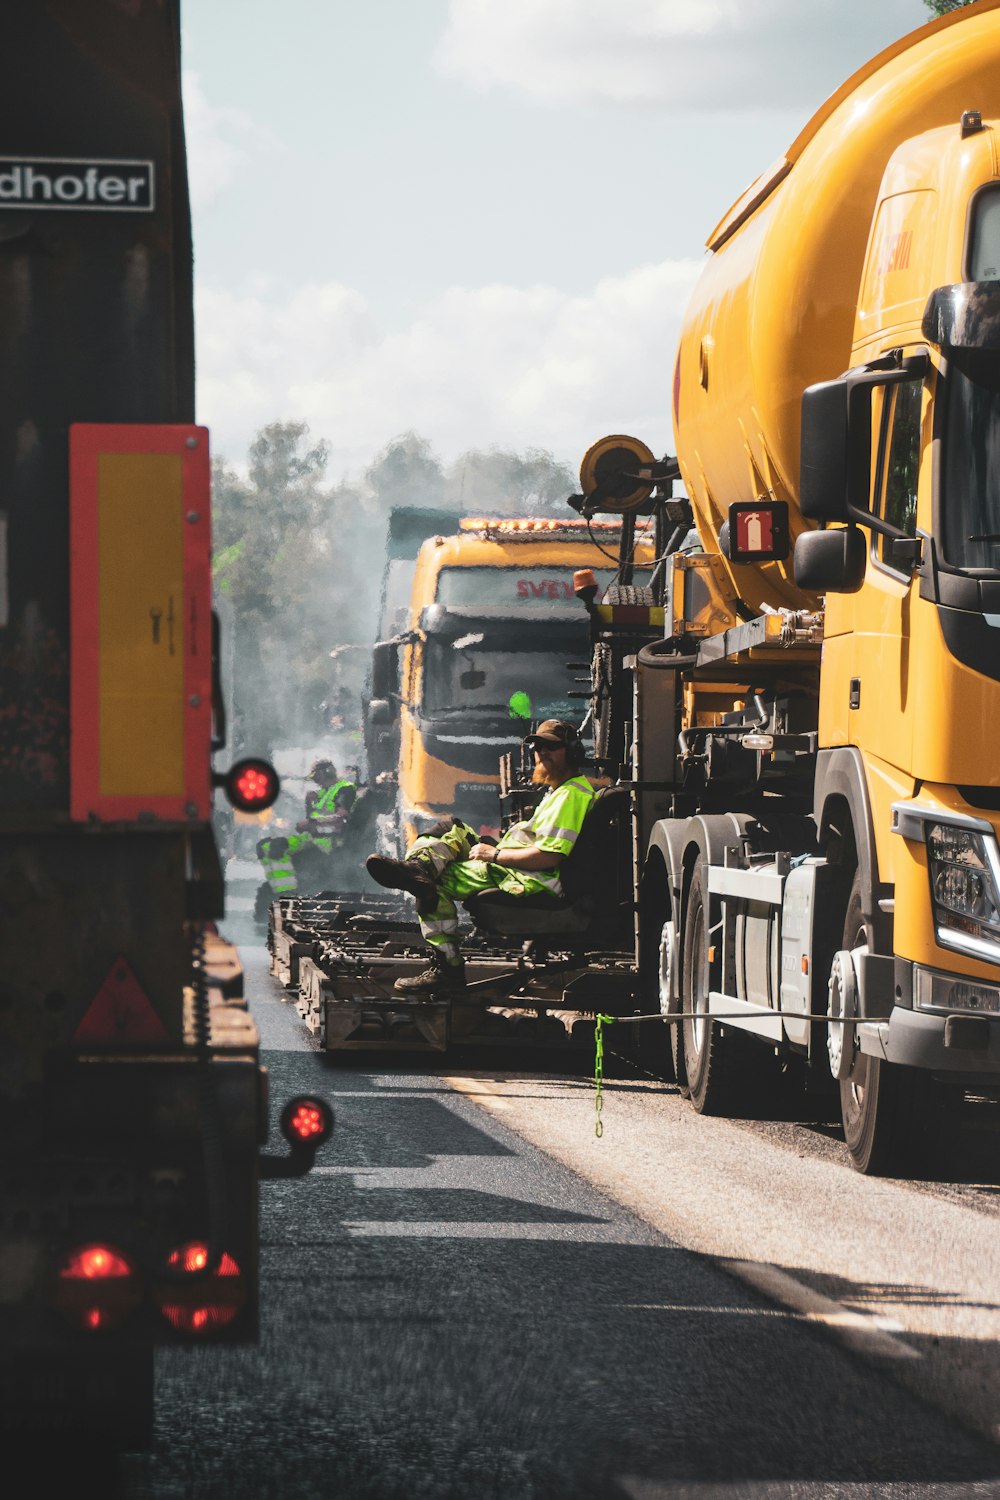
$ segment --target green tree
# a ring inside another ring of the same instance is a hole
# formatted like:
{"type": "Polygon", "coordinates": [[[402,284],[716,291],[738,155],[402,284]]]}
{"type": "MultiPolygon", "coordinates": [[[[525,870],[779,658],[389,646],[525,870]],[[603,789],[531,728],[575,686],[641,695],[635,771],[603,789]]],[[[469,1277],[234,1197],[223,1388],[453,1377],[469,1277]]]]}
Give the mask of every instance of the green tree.
{"type": "Polygon", "coordinates": [[[394,438],[383,448],[365,471],[365,482],[374,499],[376,509],[385,514],[395,505],[430,506],[442,503],[445,480],[441,466],[428,440],[411,431],[394,438]]]}
{"type": "Polygon", "coordinates": [[[251,446],[246,479],[218,459],[213,467],[215,544],[214,577],[232,636],[233,741],[237,752],[252,746],[263,751],[298,738],[310,713],[311,687],[323,677],[317,659],[332,648],[327,633],[334,610],[329,587],[329,513],[332,499],[323,487],[327,445],[307,446],[308,429],[302,423],[274,423],[260,431],[251,446]]]}
{"type": "Polygon", "coordinates": [[[975,2],[975,0],[924,0],[925,5],[937,15],[940,16],[975,2]]]}

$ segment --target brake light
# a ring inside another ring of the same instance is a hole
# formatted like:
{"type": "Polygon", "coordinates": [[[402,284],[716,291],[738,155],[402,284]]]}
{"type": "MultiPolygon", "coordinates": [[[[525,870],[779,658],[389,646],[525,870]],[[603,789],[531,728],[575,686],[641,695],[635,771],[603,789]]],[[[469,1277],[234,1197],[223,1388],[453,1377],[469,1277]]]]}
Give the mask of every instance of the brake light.
{"type": "Polygon", "coordinates": [[[118,1327],[139,1303],[141,1296],[139,1281],[134,1263],[124,1252],[110,1244],[92,1243],[70,1250],[60,1264],[52,1300],[54,1306],[79,1328],[94,1331],[118,1327]]]}
{"type": "Polygon", "coordinates": [[[126,1277],[132,1274],[132,1268],[125,1256],[112,1247],[101,1245],[90,1245],[71,1253],[60,1270],[60,1278],[68,1280],[103,1280],[126,1277]]]}
{"type": "Polygon", "coordinates": [[[168,1256],[167,1265],[172,1272],[192,1273],[193,1280],[187,1286],[182,1280],[161,1291],[158,1301],[163,1316],[178,1332],[190,1334],[209,1334],[230,1324],[237,1316],[245,1301],[246,1293],[240,1268],[233,1256],[224,1251],[213,1271],[206,1275],[202,1275],[209,1263],[209,1247],[202,1242],[192,1241],[178,1247],[168,1256]]]}

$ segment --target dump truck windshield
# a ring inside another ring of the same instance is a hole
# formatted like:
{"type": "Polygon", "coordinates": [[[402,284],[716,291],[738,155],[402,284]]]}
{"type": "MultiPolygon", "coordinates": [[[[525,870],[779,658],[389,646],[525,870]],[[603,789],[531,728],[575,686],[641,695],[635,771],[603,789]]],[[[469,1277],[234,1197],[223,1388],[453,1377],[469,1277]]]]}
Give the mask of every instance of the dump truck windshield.
{"type": "Polygon", "coordinates": [[[457,648],[451,641],[429,640],[425,662],[424,714],[431,718],[449,714],[511,719],[580,718],[581,705],[567,696],[574,684],[566,665],[573,652],[587,654],[586,623],[580,632],[563,646],[547,650],[457,648]]]}
{"type": "Polygon", "coordinates": [[[964,353],[950,360],[947,379],[947,413],[942,476],[942,541],[945,560],[954,567],[976,569],[1000,569],[1000,355],[994,352],[964,353]]]}

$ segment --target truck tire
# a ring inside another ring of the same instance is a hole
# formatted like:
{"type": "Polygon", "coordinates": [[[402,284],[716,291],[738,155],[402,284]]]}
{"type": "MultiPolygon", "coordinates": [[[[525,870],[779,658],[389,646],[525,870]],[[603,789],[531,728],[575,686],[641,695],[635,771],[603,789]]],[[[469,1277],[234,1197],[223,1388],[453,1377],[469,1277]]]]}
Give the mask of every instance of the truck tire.
{"type": "Polygon", "coordinates": [[[683,1027],[681,1022],[670,1027],[670,1049],[675,1079],[680,1096],[684,1098],[690,1097],[690,1090],[688,1082],[683,1039],[683,1027]]]}
{"type": "Polygon", "coordinates": [[[696,869],[689,887],[685,912],[681,985],[683,1011],[688,1014],[702,1012],[696,1019],[685,1019],[681,1026],[683,1056],[677,1059],[683,1068],[690,1100],[700,1114],[719,1115],[727,1113],[733,1108],[738,1090],[739,1059],[745,1054],[740,1036],[708,1018],[708,997],[710,990],[720,988],[721,964],[711,932],[718,915],[703,882],[701,870],[696,869]]]}
{"type": "MultiPolygon", "coordinates": [[[[851,1074],[839,1084],[842,1121],[846,1143],[853,1167],[863,1174],[876,1176],[911,1175],[919,1168],[929,1136],[928,1130],[939,1103],[932,1078],[918,1069],[905,1067],[857,1051],[851,1074]]],[[[862,911],[860,872],[852,884],[844,930],[843,947],[847,950],[865,945],[871,938],[862,911]]]]}
{"type": "MultiPolygon", "coordinates": [[[[670,941],[674,930],[672,919],[673,901],[665,868],[659,859],[652,859],[644,875],[640,891],[639,933],[639,976],[641,1009],[648,1014],[664,1014],[668,1003],[664,993],[676,983],[671,971],[676,964],[676,940],[670,941]]],[[[667,1082],[675,1078],[671,1040],[677,1029],[652,1020],[641,1028],[640,1060],[667,1082]]],[[[675,1000],[670,1008],[677,1008],[675,1000]]]]}

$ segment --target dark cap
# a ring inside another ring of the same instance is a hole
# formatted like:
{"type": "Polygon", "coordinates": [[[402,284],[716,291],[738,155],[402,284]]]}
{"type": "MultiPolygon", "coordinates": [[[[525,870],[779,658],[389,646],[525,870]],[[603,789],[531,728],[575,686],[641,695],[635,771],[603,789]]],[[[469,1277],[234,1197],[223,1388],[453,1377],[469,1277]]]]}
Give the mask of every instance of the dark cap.
{"type": "Polygon", "coordinates": [[[565,721],[551,719],[542,722],[534,733],[526,737],[524,743],[531,748],[544,745],[556,748],[567,748],[579,746],[580,741],[579,732],[575,726],[565,721]]]}

